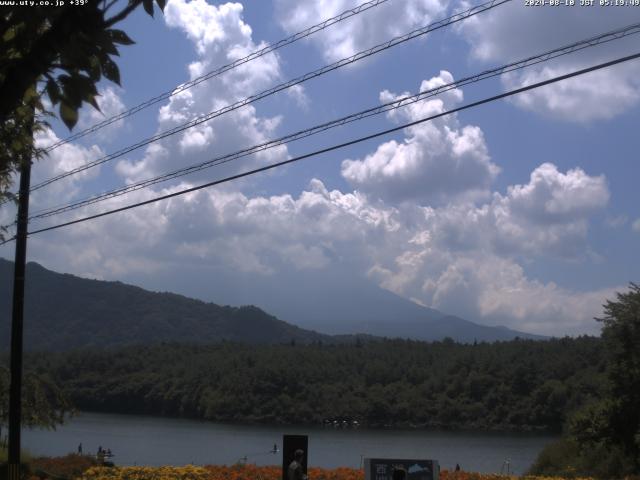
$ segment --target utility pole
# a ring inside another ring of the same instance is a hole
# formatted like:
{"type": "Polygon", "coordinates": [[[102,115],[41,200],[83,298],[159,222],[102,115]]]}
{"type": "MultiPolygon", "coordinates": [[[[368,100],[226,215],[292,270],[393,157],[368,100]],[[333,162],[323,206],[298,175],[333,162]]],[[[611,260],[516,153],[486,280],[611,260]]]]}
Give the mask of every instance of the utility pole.
{"type": "Polygon", "coordinates": [[[14,275],[11,336],[10,372],[9,421],[8,468],[8,480],[20,480],[21,418],[23,343],[23,328],[25,276],[29,199],[31,166],[31,160],[30,155],[26,155],[23,159],[20,171],[20,183],[18,204],[14,275]]]}

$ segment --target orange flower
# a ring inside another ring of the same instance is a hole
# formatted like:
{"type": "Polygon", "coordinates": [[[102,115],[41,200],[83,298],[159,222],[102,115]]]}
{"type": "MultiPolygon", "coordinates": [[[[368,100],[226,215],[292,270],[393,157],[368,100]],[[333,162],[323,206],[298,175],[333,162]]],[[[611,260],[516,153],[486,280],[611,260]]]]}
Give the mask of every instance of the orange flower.
{"type": "MultiPolygon", "coordinates": [[[[224,466],[210,465],[202,467],[188,465],[180,467],[165,466],[161,467],[97,467],[93,459],[76,455],[70,455],[66,457],[37,459],[32,463],[32,471],[45,471],[55,475],[77,480],[264,480],[281,480],[282,473],[280,466],[269,466],[241,465],[224,466]]],[[[540,477],[528,476],[521,477],[492,474],[484,474],[472,472],[441,470],[440,475],[440,480],[564,480],[559,478],[540,477]]],[[[364,480],[364,470],[342,467],[331,469],[312,467],[308,469],[309,480],[364,480]]],[[[27,480],[46,480],[36,476],[32,476],[27,480]]],[[[638,477],[625,480],[640,480],[638,477]]],[[[578,480],[594,480],[592,479],[574,479],[578,480]]]]}

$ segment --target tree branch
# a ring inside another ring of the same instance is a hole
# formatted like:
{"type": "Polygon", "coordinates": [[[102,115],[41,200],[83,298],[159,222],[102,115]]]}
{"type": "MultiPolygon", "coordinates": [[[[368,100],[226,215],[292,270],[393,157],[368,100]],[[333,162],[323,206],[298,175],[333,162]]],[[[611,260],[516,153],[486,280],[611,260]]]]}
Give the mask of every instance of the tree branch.
{"type": "Polygon", "coordinates": [[[129,14],[139,6],[142,0],[134,0],[125,8],[117,14],[110,18],[105,20],[105,24],[106,28],[110,27],[126,18],[129,14]]]}
{"type": "Polygon", "coordinates": [[[103,12],[105,13],[113,6],[119,1],[117,0],[111,0],[108,4],[105,0],[105,5],[103,8],[103,12]]]}

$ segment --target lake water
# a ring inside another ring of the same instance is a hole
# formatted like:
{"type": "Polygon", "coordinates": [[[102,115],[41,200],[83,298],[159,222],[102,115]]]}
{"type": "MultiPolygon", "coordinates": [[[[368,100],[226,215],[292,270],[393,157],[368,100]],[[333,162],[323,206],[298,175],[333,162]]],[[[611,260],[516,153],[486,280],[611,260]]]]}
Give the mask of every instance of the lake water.
{"type": "Polygon", "coordinates": [[[275,443],[281,448],[283,434],[309,434],[309,465],[331,468],[339,466],[360,467],[362,457],[422,458],[439,460],[441,467],[451,469],[458,462],[464,470],[490,473],[505,470],[507,461],[511,472],[522,474],[532,463],[539,452],[555,436],[532,434],[460,432],[389,429],[381,430],[308,427],[252,426],[222,424],[200,421],[111,414],[81,413],[55,431],[25,430],[22,436],[23,447],[35,455],[62,455],[77,451],[78,444],[82,442],[84,453],[95,453],[99,446],[112,449],[116,465],[136,465],[233,464],[246,457],[246,462],[261,465],[281,465],[281,455],[269,453],[275,443]]]}

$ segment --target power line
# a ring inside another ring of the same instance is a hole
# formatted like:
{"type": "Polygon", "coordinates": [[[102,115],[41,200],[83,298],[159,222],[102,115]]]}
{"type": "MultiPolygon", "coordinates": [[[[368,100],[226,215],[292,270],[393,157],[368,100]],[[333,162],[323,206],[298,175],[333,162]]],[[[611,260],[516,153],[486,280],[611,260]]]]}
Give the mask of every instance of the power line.
{"type": "Polygon", "coordinates": [[[254,95],[250,96],[212,112],[195,118],[190,121],[155,135],[103,157],[34,185],[31,190],[36,190],[56,181],[120,157],[135,150],[154,142],[183,131],[279,92],[370,56],[436,30],[496,7],[512,0],[492,0],[418,29],[367,49],[311,72],[305,74],[254,95]]]}
{"type": "Polygon", "coordinates": [[[456,88],[534,65],[568,54],[635,34],[640,33],[640,22],[628,26],[592,37],[505,65],[412,95],[403,97],[387,103],[355,113],[272,140],[186,167],[115,189],[95,196],[60,206],[42,210],[33,214],[29,220],[40,219],[66,212],[113,198],[172,179],[178,178],[207,168],[226,163],[337,127],[342,126],[372,116],[400,108],[426,99],[456,88]]]}
{"type": "MultiPolygon", "coordinates": [[[[230,176],[201,185],[185,189],[115,209],[29,232],[29,236],[88,221],[153,203],[203,189],[208,187],[225,183],[272,169],[325,153],[336,150],[392,133],[429,121],[448,115],[472,108],[521,93],[601,69],[606,68],[635,59],[640,58],[640,52],[610,61],[555,77],[474,102],[434,115],[366,136],[311,152],[291,159],[230,176]]],[[[7,243],[11,239],[2,243],[7,243]]]]}
{"type": "Polygon", "coordinates": [[[31,191],[34,191],[59,180],[115,159],[149,144],[196,126],[217,117],[272,95],[281,91],[302,83],[391,48],[400,44],[455,23],[459,22],[477,14],[487,11],[513,0],[490,0],[490,1],[461,12],[385,42],[323,67],[248,97],[217,110],[195,118],[190,121],[160,133],[101,158],[56,176],[32,186],[31,191]]]}
{"type": "Polygon", "coordinates": [[[119,113],[94,125],[55,143],[45,150],[50,151],[62,145],[78,139],[97,131],[113,123],[133,115],[149,107],[203,82],[274,51],[314,34],[351,17],[384,3],[389,0],[370,0],[354,8],[346,10],[340,14],[292,35],[253,52],[246,56],[209,72],[195,79],[175,87],[129,109],[119,113]]]}

